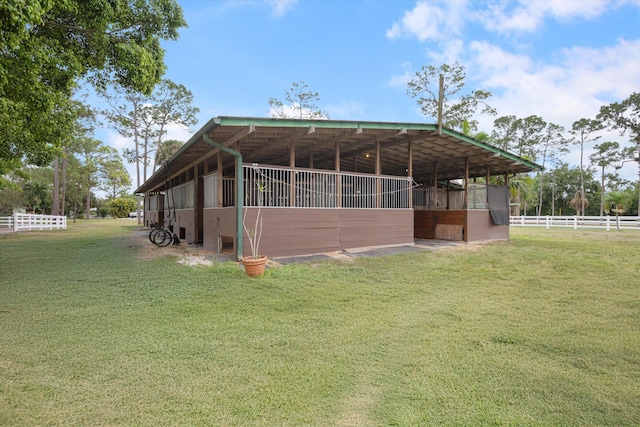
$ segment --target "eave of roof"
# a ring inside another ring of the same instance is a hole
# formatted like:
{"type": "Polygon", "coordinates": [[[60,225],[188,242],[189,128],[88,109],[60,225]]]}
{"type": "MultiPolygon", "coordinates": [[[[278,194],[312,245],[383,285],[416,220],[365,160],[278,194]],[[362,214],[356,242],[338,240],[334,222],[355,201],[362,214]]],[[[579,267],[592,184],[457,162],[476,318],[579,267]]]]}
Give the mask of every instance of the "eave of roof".
{"type": "MultiPolygon", "coordinates": [[[[169,169],[174,172],[199,159],[198,155],[206,150],[211,151],[211,147],[203,143],[203,137],[205,133],[213,139],[220,138],[217,142],[224,143],[225,139],[242,141],[243,144],[254,144],[255,150],[247,149],[247,156],[251,159],[251,152],[265,151],[277,141],[288,140],[297,141],[306,138],[319,138],[318,134],[328,131],[328,139],[319,141],[325,144],[332,141],[343,142],[345,146],[353,147],[362,141],[362,135],[369,135],[366,143],[382,138],[382,133],[388,143],[398,145],[405,141],[398,135],[402,135],[425,144],[422,158],[425,159],[436,152],[446,157],[448,152],[455,151],[465,144],[471,156],[486,152],[501,162],[501,168],[505,169],[505,161],[510,163],[513,173],[541,170],[542,166],[453,130],[443,128],[441,134],[437,134],[437,126],[433,124],[419,123],[322,120],[264,118],[222,116],[211,119],[202,127],[168,160],[169,169]],[[184,155],[193,151],[192,159],[184,155]]],[[[142,193],[158,187],[165,179],[165,172],[161,168],[135,191],[142,193]]],[[[314,139],[304,140],[313,144],[314,139]]]]}

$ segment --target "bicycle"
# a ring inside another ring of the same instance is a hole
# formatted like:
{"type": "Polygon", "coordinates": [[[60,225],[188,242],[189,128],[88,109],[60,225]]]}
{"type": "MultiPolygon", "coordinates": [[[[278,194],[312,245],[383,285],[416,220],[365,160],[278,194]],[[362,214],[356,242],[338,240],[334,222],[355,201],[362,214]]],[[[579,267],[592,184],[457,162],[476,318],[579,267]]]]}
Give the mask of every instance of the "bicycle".
{"type": "Polygon", "coordinates": [[[159,228],[153,229],[149,234],[149,240],[156,245],[160,247],[165,247],[172,243],[174,244],[178,244],[179,240],[175,234],[170,229],[171,223],[171,219],[165,220],[165,224],[159,228]]]}

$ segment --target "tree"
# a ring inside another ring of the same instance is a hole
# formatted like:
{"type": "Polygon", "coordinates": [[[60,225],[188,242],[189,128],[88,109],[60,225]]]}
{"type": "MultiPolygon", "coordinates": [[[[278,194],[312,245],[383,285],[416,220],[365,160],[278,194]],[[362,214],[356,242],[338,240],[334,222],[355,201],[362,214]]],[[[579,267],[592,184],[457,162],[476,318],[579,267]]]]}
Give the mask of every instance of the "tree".
{"type": "Polygon", "coordinates": [[[601,180],[600,189],[601,195],[600,212],[600,216],[604,216],[605,198],[605,178],[606,176],[605,169],[610,166],[621,160],[621,154],[619,150],[619,144],[616,142],[602,142],[604,143],[594,145],[594,153],[589,157],[592,163],[593,164],[601,168],[601,180]]]}
{"type": "Polygon", "coordinates": [[[308,90],[308,85],[303,81],[292,83],[292,87],[285,93],[285,100],[287,104],[280,100],[273,97],[269,98],[270,111],[271,117],[285,118],[312,119],[329,119],[329,115],[324,111],[320,110],[314,102],[320,100],[319,93],[308,90]]]}
{"type": "Polygon", "coordinates": [[[45,167],[31,167],[28,175],[29,179],[22,182],[22,203],[28,211],[37,214],[45,214],[50,212],[51,206],[51,168],[45,167]]]}
{"type": "MultiPolygon", "coordinates": [[[[107,100],[111,108],[102,112],[112,125],[123,137],[133,139],[133,148],[124,149],[123,154],[127,162],[136,164],[137,187],[147,180],[147,170],[150,163],[150,153],[154,151],[156,145],[162,142],[168,125],[177,125],[185,128],[196,123],[196,115],[199,110],[191,105],[193,94],[183,86],[164,79],[154,92],[149,96],[121,88],[114,88],[114,92],[101,91],[101,95],[107,100]]],[[[137,220],[142,221],[140,214],[137,220]]]]}
{"type": "MultiPolygon", "coordinates": [[[[186,130],[191,126],[197,123],[196,115],[200,110],[192,106],[193,94],[184,86],[168,80],[163,80],[149,97],[141,93],[128,91],[117,87],[111,92],[102,91],[101,95],[107,100],[111,108],[102,112],[117,132],[124,137],[133,139],[133,148],[123,150],[124,157],[131,163],[136,163],[137,169],[138,187],[147,179],[147,168],[150,164],[150,154],[162,143],[170,125],[177,125],[186,130]]],[[[157,167],[154,163],[154,172],[157,167]]]]}
{"type": "Polygon", "coordinates": [[[633,203],[633,197],[636,192],[624,190],[622,191],[615,191],[611,192],[607,195],[606,202],[606,208],[609,213],[616,216],[616,222],[618,230],[620,229],[619,222],[618,218],[620,214],[623,214],[628,211],[630,207],[633,203]]]}
{"type": "Polygon", "coordinates": [[[548,123],[544,131],[544,135],[540,142],[538,151],[538,158],[541,158],[540,164],[544,168],[538,172],[539,186],[538,217],[541,215],[543,204],[543,193],[544,171],[547,160],[555,162],[558,161],[558,156],[569,151],[567,147],[569,141],[565,138],[564,133],[565,131],[563,127],[552,123],[548,123]]]}
{"type": "Polygon", "coordinates": [[[581,189],[580,187],[581,194],[585,196],[581,198],[583,205],[582,203],[581,210],[583,216],[586,208],[585,201],[586,195],[584,185],[584,168],[583,161],[585,144],[596,141],[601,137],[594,134],[603,128],[601,121],[582,118],[572,124],[572,128],[571,132],[574,137],[573,140],[574,143],[580,145],[580,160],[581,182],[581,189]]]}
{"type": "Polygon", "coordinates": [[[106,192],[109,198],[115,198],[128,192],[131,185],[131,178],[122,161],[122,159],[115,149],[111,148],[105,157],[102,161],[100,176],[101,185],[100,189],[106,192]]]}
{"type": "MultiPolygon", "coordinates": [[[[613,103],[607,106],[602,106],[598,115],[597,119],[602,121],[606,125],[615,130],[619,130],[621,135],[629,134],[632,145],[623,149],[623,155],[627,161],[632,161],[637,163],[639,172],[638,187],[640,193],[640,93],[632,93],[628,98],[618,103],[613,103]]],[[[638,203],[638,212],[640,212],[640,194],[639,192],[638,203]]]]}
{"type": "MultiPolygon", "coordinates": [[[[193,106],[193,94],[184,85],[175,83],[170,80],[163,80],[157,88],[153,95],[151,113],[158,131],[155,143],[156,154],[160,149],[160,147],[164,140],[169,125],[177,125],[186,130],[197,123],[197,115],[199,109],[193,106]]],[[[177,145],[175,140],[170,144],[165,146],[165,150],[170,150],[177,145]]],[[[153,172],[158,167],[157,154],[154,158],[153,172]]]]}
{"type": "Polygon", "coordinates": [[[20,166],[16,159],[35,165],[48,165],[61,153],[61,147],[70,141],[75,120],[71,102],[74,87],[81,78],[97,87],[105,87],[109,80],[123,87],[147,93],[159,82],[165,67],[163,61],[164,50],[160,46],[160,39],[176,40],[178,36],[177,29],[186,25],[180,8],[175,0],[123,0],[115,1],[93,0],[32,0],[26,1],[0,0],[0,18],[3,22],[0,37],[0,153],[0,176],[20,166]]]}
{"type": "Polygon", "coordinates": [[[527,175],[521,174],[522,175],[517,175],[509,179],[509,186],[510,200],[514,200],[518,205],[516,215],[520,215],[520,208],[523,208],[524,215],[526,216],[528,204],[535,200],[531,197],[535,190],[535,184],[532,178],[527,175]]]}
{"type": "Polygon", "coordinates": [[[136,185],[139,187],[143,181],[141,179],[141,172],[146,169],[147,164],[142,154],[144,148],[141,140],[144,133],[144,122],[142,118],[144,114],[144,104],[149,99],[142,94],[116,87],[113,92],[109,93],[102,91],[101,94],[107,101],[112,108],[101,112],[117,132],[123,137],[133,139],[133,148],[127,148],[123,150],[123,155],[128,162],[136,164],[136,185]]]}
{"type": "Polygon", "coordinates": [[[477,120],[471,119],[478,111],[483,114],[496,115],[496,110],[488,105],[485,101],[492,95],[489,91],[476,90],[464,95],[459,95],[464,87],[466,75],[464,71],[464,67],[456,62],[452,65],[444,64],[437,68],[431,65],[422,67],[420,71],[415,73],[414,77],[408,84],[407,93],[413,98],[417,98],[417,102],[421,109],[423,115],[437,119],[441,107],[442,115],[442,124],[449,128],[461,130],[465,121],[473,131],[477,130],[477,120]],[[443,78],[442,106],[440,100],[440,76],[443,78]]]}
{"type": "Polygon", "coordinates": [[[491,135],[491,139],[496,146],[506,151],[512,152],[521,157],[534,160],[544,151],[543,142],[548,135],[553,132],[557,125],[552,125],[550,129],[547,129],[548,124],[541,117],[534,115],[523,118],[518,118],[515,116],[511,115],[498,118],[494,121],[494,127],[491,135]]]}
{"type": "Polygon", "coordinates": [[[100,182],[101,172],[105,160],[112,156],[115,149],[103,145],[101,141],[86,137],[78,139],[72,143],[73,153],[77,155],[76,185],[75,191],[84,191],[85,195],[85,218],[90,219],[92,190],[98,186],[100,182]]]}
{"type": "Polygon", "coordinates": [[[129,213],[134,211],[136,209],[137,203],[136,199],[132,197],[122,197],[109,200],[108,205],[111,213],[114,217],[118,218],[122,218],[127,217],[129,213]]]}
{"type": "MultiPolygon", "coordinates": [[[[533,115],[522,119],[516,118],[516,116],[511,115],[501,117],[495,120],[491,138],[495,145],[507,151],[513,152],[524,158],[535,160],[541,151],[540,146],[546,135],[545,131],[547,124],[543,119],[538,116],[533,115]]],[[[521,187],[517,187],[516,199],[518,204],[521,205],[520,194],[521,187]]],[[[553,136],[554,125],[549,130],[553,136]]]]}
{"type": "Polygon", "coordinates": [[[168,161],[180,148],[184,144],[182,141],[174,140],[165,140],[158,144],[154,161],[154,170],[157,165],[161,165],[168,161]]]}
{"type": "MultiPolygon", "coordinates": [[[[53,191],[51,215],[64,215],[64,206],[66,181],[66,167],[67,165],[65,157],[69,154],[68,145],[63,147],[62,156],[55,158],[53,162],[53,191]]],[[[69,135],[70,141],[86,137],[90,137],[93,133],[97,122],[95,110],[79,100],[72,100],[70,105],[74,112],[75,122],[73,129],[73,133],[69,135]]]]}
{"type": "MultiPolygon", "coordinates": [[[[550,178],[543,183],[543,200],[544,206],[541,212],[542,215],[548,214],[555,215],[557,211],[561,215],[566,215],[573,210],[571,209],[570,202],[577,192],[581,192],[580,169],[577,167],[571,167],[566,163],[563,162],[554,168],[545,173],[550,178]]],[[[583,172],[586,194],[590,194],[597,195],[599,191],[599,184],[594,177],[595,171],[587,167],[583,172]]],[[[591,200],[598,200],[589,205],[585,211],[585,215],[596,215],[599,210],[599,197],[595,197],[591,200]]]]}

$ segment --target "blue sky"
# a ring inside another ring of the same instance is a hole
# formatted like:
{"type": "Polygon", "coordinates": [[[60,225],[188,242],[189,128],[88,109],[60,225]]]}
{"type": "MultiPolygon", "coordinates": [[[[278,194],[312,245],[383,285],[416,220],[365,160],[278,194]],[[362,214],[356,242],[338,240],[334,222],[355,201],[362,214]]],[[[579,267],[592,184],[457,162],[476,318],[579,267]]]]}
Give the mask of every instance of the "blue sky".
{"type": "MultiPolygon", "coordinates": [[[[619,101],[640,90],[640,1],[606,1],[574,0],[552,1],[315,0],[179,0],[189,27],[181,30],[179,41],[165,42],[167,71],[165,77],[184,85],[193,92],[196,106],[200,109],[199,122],[193,132],[214,116],[246,116],[269,117],[269,97],[282,99],[293,82],[303,81],[320,95],[319,107],[336,120],[434,122],[420,114],[415,101],[406,92],[406,84],[422,66],[458,62],[464,66],[467,74],[465,90],[483,89],[493,93],[488,103],[497,109],[498,116],[511,115],[522,117],[537,115],[548,121],[567,127],[580,118],[594,118],[602,105],[619,101]]],[[[118,149],[131,144],[106,128],[97,134],[118,149]]],[[[479,116],[480,129],[490,133],[494,117],[479,116]]],[[[192,133],[175,127],[168,136],[186,141],[192,133]]],[[[621,171],[627,179],[637,179],[637,168],[630,164],[621,171]]],[[[563,159],[573,165],[580,163],[576,149],[563,159]]],[[[600,140],[628,141],[611,132],[600,140]]]]}

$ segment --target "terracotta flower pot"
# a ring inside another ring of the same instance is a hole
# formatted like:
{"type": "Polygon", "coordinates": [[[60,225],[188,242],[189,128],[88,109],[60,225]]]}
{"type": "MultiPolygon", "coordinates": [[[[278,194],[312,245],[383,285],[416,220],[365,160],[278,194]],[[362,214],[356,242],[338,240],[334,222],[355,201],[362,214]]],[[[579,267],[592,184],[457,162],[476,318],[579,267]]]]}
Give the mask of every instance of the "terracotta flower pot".
{"type": "Polygon", "coordinates": [[[242,258],[242,262],[244,266],[246,274],[251,277],[256,277],[261,276],[264,274],[266,263],[268,259],[266,256],[262,255],[257,258],[253,258],[252,256],[244,257],[242,258]]]}

